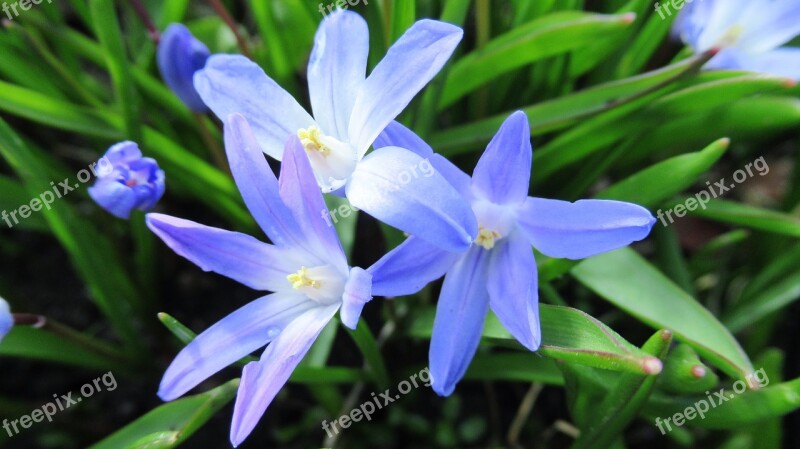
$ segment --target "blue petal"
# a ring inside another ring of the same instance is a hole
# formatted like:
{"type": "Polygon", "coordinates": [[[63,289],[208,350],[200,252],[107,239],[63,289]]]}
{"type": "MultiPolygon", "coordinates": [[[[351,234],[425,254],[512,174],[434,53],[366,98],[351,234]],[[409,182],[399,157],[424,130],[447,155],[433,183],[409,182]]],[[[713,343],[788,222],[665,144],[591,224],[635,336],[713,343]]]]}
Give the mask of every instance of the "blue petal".
{"type": "Polygon", "coordinates": [[[375,151],[360,162],[347,185],[347,196],[353,206],[392,226],[430,242],[445,250],[459,252],[469,247],[477,234],[477,224],[470,206],[448,182],[431,167],[430,162],[407,150],[397,147],[385,147],[375,151]]]}
{"type": "Polygon", "coordinates": [[[195,74],[194,85],[203,100],[221,121],[226,121],[231,114],[240,113],[247,119],[264,152],[277,160],[281,160],[285,143],[289,135],[296,135],[299,129],[314,126],[316,122],[297,102],[292,96],[266,75],[258,65],[242,56],[236,55],[213,55],[208,61],[205,68],[195,74]]]}
{"type": "Polygon", "coordinates": [[[440,71],[451,55],[462,38],[463,32],[460,28],[446,23],[432,20],[422,20],[417,22],[402,36],[395,42],[364,83],[356,99],[349,126],[350,140],[360,155],[364,154],[387,125],[401,113],[419,91],[440,71]]]}
{"type": "Polygon", "coordinates": [[[121,183],[114,180],[107,180],[101,179],[93,186],[89,187],[88,192],[91,198],[104,209],[116,217],[123,219],[129,219],[131,213],[137,206],[139,199],[135,191],[131,188],[121,183]]]}
{"type": "Polygon", "coordinates": [[[751,55],[735,49],[727,49],[721,52],[706,65],[706,68],[713,69],[731,69],[744,70],[786,77],[792,80],[800,80],[800,48],[790,47],[783,47],[763,53],[755,55],[751,55]]]}
{"type": "Polygon", "coordinates": [[[522,203],[528,195],[531,168],[532,150],[530,139],[530,130],[526,114],[518,110],[507,118],[489,144],[477,164],[473,173],[472,182],[473,190],[481,193],[491,202],[501,205],[522,203]]]}
{"type": "Polygon", "coordinates": [[[228,118],[225,128],[225,146],[231,170],[237,185],[248,208],[258,224],[275,244],[282,246],[298,246],[310,252],[312,248],[307,243],[292,215],[280,196],[278,181],[268,164],[245,118],[239,114],[233,114],[228,118]]]}
{"type": "Polygon", "coordinates": [[[632,203],[604,200],[582,200],[572,203],[564,201],[531,197],[527,199],[519,212],[518,221],[520,228],[534,247],[544,254],[552,257],[574,259],[581,259],[623,247],[647,237],[656,220],[649,211],[632,203]]]}
{"type": "Polygon", "coordinates": [[[404,148],[417,154],[423,158],[429,158],[434,154],[433,149],[422,139],[415,133],[397,121],[392,121],[380,134],[374,143],[374,148],[378,149],[389,146],[394,146],[404,148]]]}
{"type": "Polygon", "coordinates": [[[342,307],[340,313],[341,319],[343,324],[351,329],[355,329],[364,306],[368,302],[372,299],[372,277],[370,273],[359,267],[353,267],[350,272],[345,288],[342,307]]]}
{"type": "Polygon", "coordinates": [[[535,351],[540,347],[541,339],[538,306],[538,278],[535,259],[530,245],[519,231],[511,233],[507,238],[501,240],[493,250],[489,266],[488,289],[491,307],[501,322],[520,343],[531,351],[535,351]]]}
{"type": "Polygon", "coordinates": [[[124,141],[113,145],[107,150],[103,158],[106,161],[97,163],[103,171],[109,172],[111,170],[104,169],[103,166],[108,167],[108,163],[113,165],[126,164],[142,158],[142,153],[137,143],[130,141],[124,141]]]}
{"type": "Polygon", "coordinates": [[[210,52],[204,44],[195,38],[187,28],[181,24],[170,24],[161,36],[157,52],[157,62],[161,75],[165,82],[176,95],[192,110],[196,112],[204,112],[209,110],[195,89],[193,83],[193,76],[195,72],[203,68],[207,60],[210,56],[210,52]]]}
{"type": "Polygon", "coordinates": [[[147,226],[174,251],[197,265],[205,271],[212,271],[228,277],[256,290],[265,291],[279,291],[288,287],[287,276],[293,273],[301,262],[293,257],[291,252],[262,242],[248,235],[205,226],[189,221],[165,215],[151,213],[146,216],[147,226]]]}
{"type": "Polygon", "coordinates": [[[471,198],[470,188],[471,180],[469,176],[458,168],[445,158],[440,155],[434,153],[432,148],[414,132],[398,122],[392,121],[378,137],[373,145],[377,149],[389,146],[394,146],[406,149],[415,153],[424,158],[428,159],[433,168],[445,177],[449,183],[467,199],[471,198]]]}
{"type": "Polygon", "coordinates": [[[2,298],[0,298],[0,341],[9,333],[13,326],[14,320],[8,303],[2,298]]]}
{"type": "Polygon", "coordinates": [[[281,169],[279,185],[281,198],[290,209],[301,233],[314,250],[313,254],[346,272],[347,266],[346,257],[331,219],[304,148],[297,136],[292,136],[287,142],[281,169]]]}
{"type": "Polygon", "coordinates": [[[323,307],[316,307],[299,316],[287,326],[267,348],[258,362],[251,362],[244,369],[235,404],[230,436],[231,442],[235,448],[242,443],[253,430],[269,405],[286,382],[293,371],[308,351],[314,341],[325,326],[336,313],[338,306],[334,305],[323,307]]]}
{"type": "Polygon", "coordinates": [[[342,141],[347,141],[349,122],[357,94],[365,79],[369,46],[369,34],[366,22],[357,13],[339,10],[324,18],[315,37],[315,43],[308,67],[308,77],[309,93],[315,118],[325,133],[333,136],[342,141]]]}
{"type": "Polygon", "coordinates": [[[215,373],[262,347],[303,314],[318,307],[317,303],[300,295],[274,294],[253,301],[227,316],[199,335],[177,355],[166,371],[160,385],[158,394],[166,402],[181,396],[215,373]]]}
{"type": "Polygon", "coordinates": [[[438,303],[430,346],[429,362],[433,390],[441,396],[449,396],[466,371],[478,348],[484,322],[489,306],[489,299],[487,290],[488,252],[475,244],[469,251],[446,275],[438,303]]]}
{"type": "Polygon", "coordinates": [[[736,46],[746,53],[755,55],[775,49],[790,41],[796,36],[800,34],[800,3],[796,0],[774,0],[769,2],[749,2],[748,9],[743,8],[739,10],[741,24],[744,32],[736,46]]]}
{"type": "Polygon", "coordinates": [[[432,244],[413,236],[385,255],[367,270],[372,274],[372,290],[374,295],[391,297],[409,295],[419,292],[426,285],[444,275],[462,255],[445,251],[432,244]]]}

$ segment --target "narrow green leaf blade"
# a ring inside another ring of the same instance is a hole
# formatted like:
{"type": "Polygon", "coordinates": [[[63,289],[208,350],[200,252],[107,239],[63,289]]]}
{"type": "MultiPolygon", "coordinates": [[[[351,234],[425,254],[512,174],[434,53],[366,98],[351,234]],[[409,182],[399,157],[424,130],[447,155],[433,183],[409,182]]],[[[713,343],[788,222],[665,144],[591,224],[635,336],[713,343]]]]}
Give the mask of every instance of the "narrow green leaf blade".
{"type": "Polygon", "coordinates": [[[753,371],[752,363],[729,331],[705,308],[661,273],[647,261],[629,247],[584,260],[570,271],[575,278],[600,296],[654,328],[672,330],[677,339],[688,343],[703,356],[732,377],[741,378],[753,371]]]}

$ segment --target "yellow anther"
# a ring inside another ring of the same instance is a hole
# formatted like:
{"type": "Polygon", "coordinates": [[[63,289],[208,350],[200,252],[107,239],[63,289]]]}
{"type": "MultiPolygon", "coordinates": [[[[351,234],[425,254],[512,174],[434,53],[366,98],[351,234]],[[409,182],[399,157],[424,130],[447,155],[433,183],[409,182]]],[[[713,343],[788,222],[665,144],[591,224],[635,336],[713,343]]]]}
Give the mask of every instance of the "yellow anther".
{"type": "Polygon", "coordinates": [[[320,286],[320,282],[316,280],[312,280],[308,275],[308,271],[306,267],[302,266],[298,272],[287,276],[287,280],[291,283],[294,289],[299,289],[303,287],[308,287],[317,288],[320,286]]]}
{"type": "Polygon", "coordinates": [[[739,39],[744,32],[744,27],[740,25],[735,25],[728,29],[724,36],[719,41],[718,45],[722,47],[726,47],[733,46],[739,39]]]}
{"type": "Polygon", "coordinates": [[[302,128],[298,130],[298,136],[300,139],[302,144],[307,152],[317,152],[325,156],[329,155],[331,151],[330,148],[325,145],[321,142],[321,138],[324,136],[319,128],[312,126],[307,129],[302,128]]]}
{"type": "Polygon", "coordinates": [[[499,233],[493,230],[487,229],[479,225],[479,230],[478,235],[475,241],[476,244],[481,246],[485,249],[488,250],[492,249],[495,245],[495,240],[501,237],[499,233]]]}

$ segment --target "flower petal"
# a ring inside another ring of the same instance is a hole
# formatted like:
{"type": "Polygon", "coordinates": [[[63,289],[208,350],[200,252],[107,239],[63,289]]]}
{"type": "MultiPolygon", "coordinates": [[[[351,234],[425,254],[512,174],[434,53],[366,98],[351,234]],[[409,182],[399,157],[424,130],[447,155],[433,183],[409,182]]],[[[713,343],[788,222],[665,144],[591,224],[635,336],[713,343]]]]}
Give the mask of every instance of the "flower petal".
{"type": "Polygon", "coordinates": [[[401,113],[414,97],[442,68],[453,52],[463,36],[463,31],[454,25],[432,20],[419,20],[394,43],[363,84],[356,99],[349,125],[349,138],[359,154],[363,156],[387,125],[401,113]]]}
{"type": "Polygon", "coordinates": [[[737,46],[744,52],[755,55],[773,50],[790,41],[796,36],[800,34],[800,3],[796,0],[773,0],[768,2],[749,2],[749,9],[740,10],[741,20],[744,31],[737,46]]]}
{"type": "Polygon", "coordinates": [[[293,262],[294,257],[291,252],[262,242],[248,235],[205,226],[194,222],[160,214],[151,213],[146,216],[147,226],[174,251],[197,265],[205,271],[212,271],[228,277],[256,290],[267,291],[281,291],[289,286],[286,277],[294,271],[301,262],[293,262]]]}
{"type": "Polygon", "coordinates": [[[364,305],[372,299],[372,277],[370,273],[359,267],[353,267],[350,271],[350,275],[346,284],[343,298],[343,302],[340,314],[343,325],[355,330],[364,305]]]}
{"type": "Polygon", "coordinates": [[[728,49],[721,52],[707,64],[706,68],[718,68],[739,69],[787,77],[793,80],[800,80],[800,48],[792,47],[783,47],[756,55],[748,55],[734,49],[728,49]]]}
{"type": "Polygon", "coordinates": [[[284,203],[288,205],[299,228],[299,232],[314,249],[314,255],[342,270],[343,274],[347,274],[347,261],[336,231],[331,222],[330,215],[321,193],[306,153],[298,137],[293,136],[286,142],[285,157],[282,163],[279,185],[280,189],[280,195],[284,203]]]}
{"type": "Polygon", "coordinates": [[[396,121],[392,121],[381,133],[374,142],[374,148],[377,149],[388,146],[394,146],[404,148],[417,154],[423,158],[428,158],[434,154],[433,149],[422,139],[418,135],[402,124],[396,121]]]}
{"type": "Polygon", "coordinates": [[[215,55],[210,57],[204,69],[194,75],[194,85],[204,102],[222,121],[226,121],[231,113],[240,113],[247,119],[264,152],[277,160],[281,160],[285,143],[289,135],[297,134],[299,129],[314,126],[316,122],[297,102],[292,96],[266,75],[259,66],[245,57],[238,55],[215,55]]]}
{"type": "Polygon", "coordinates": [[[530,179],[532,152],[530,137],[530,129],[527,118],[524,112],[518,110],[507,118],[489,144],[477,164],[473,173],[472,182],[473,190],[484,195],[488,200],[496,204],[503,205],[523,202],[528,194],[530,179]]]}
{"type": "Polygon", "coordinates": [[[367,269],[372,275],[372,295],[393,297],[413,294],[418,292],[429,283],[444,275],[462,255],[442,250],[427,241],[411,236],[404,242],[385,255],[373,265],[367,269]]]}
{"type": "Polygon", "coordinates": [[[260,361],[249,363],[244,369],[235,404],[230,436],[231,443],[235,447],[241,444],[253,430],[271,402],[289,378],[292,372],[301,361],[321,331],[338,310],[338,305],[315,307],[298,316],[282,330],[278,336],[265,350],[260,361]]]}
{"type": "Polygon", "coordinates": [[[114,180],[108,179],[101,179],[94,185],[88,188],[88,192],[91,198],[104,209],[116,217],[123,219],[129,219],[132,210],[137,207],[140,200],[134,189],[114,180]]]}
{"type": "Polygon", "coordinates": [[[318,304],[300,295],[290,294],[274,294],[257,299],[247,304],[224,318],[199,335],[177,355],[166,371],[160,385],[158,395],[166,402],[181,396],[212,375],[268,343],[278,333],[308,311],[317,309],[318,304]]]}
{"type": "Polygon", "coordinates": [[[285,246],[291,245],[311,250],[301,232],[290,211],[283,202],[279,194],[278,180],[264,157],[247,120],[240,114],[232,114],[226,122],[224,135],[226,150],[231,170],[237,185],[248,208],[258,224],[276,245],[285,246]]]}
{"type": "Polygon", "coordinates": [[[160,73],[165,82],[176,95],[192,110],[198,112],[204,112],[208,109],[196,91],[193,84],[193,76],[195,72],[203,68],[210,55],[210,51],[203,43],[196,39],[184,25],[178,23],[174,23],[169,25],[161,36],[157,51],[157,61],[160,73]]]}
{"type": "Polygon", "coordinates": [[[560,258],[581,259],[619,248],[646,238],[656,220],[649,211],[635,204],[608,200],[582,200],[572,203],[564,201],[529,197],[519,211],[518,220],[520,228],[533,246],[547,256],[560,258]]]}
{"type": "Polygon", "coordinates": [[[14,319],[11,313],[9,305],[3,298],[0,298],[0,341],[10,332],[14,324],[14,319]]]}
{"type": "Polygon", "coordinates": [[[375,149],[379,149],[383,147],[394,146],[406,149],[424,158],[429,160],[431,165],[441,174],[445,177],[449,183],[467,199],[471,198],[471,194],[469,190],[471,180],[469,176],[454,165],[448,160],[440,155],[434,153],[432,148],[415,133],[397,121],[392,121],[378,137],[374,144],[375,149]]]}
{"type": "Polygon", "coordinates": [[[477,234],[477,225],[470,206],[442,176],[434,170],[430,163],[418,155],[399,147],[385,147],[372,153],[358,164],[346,188],[348,198],[353,206],[392,226],[430,242],[448,251],[460,252],[469,247],[477,234]]]}
{"type": "Polygon", "coordinates": [[[513,232],[506,238],[501,240],[493,250],[489,265],[489,271],[487,287],[490,299],[490,306],[501,322],[520,343],[531,351],[537,351],[541,342],[541,333],[538,309],[538,278],[536,264],[530,245],[521,232],[513,232]]]}
{"type": "Polygon", "coordinates": [[[430,347],[429,362],[433,390],[441,396],[449,396],[466,371],[478,348],[486,315],[489,307],[489,299],[487,290],[488,252],[475,244],[463,258],[458,261],[446,275],[437,307],[430,347]]]}
{"type": "Polygon", "coordinates": [[[309,93],[315,118],[324,132],[342,141],[347,141],[349,122],[357,94],[365,79],[369,46],[369,33],[366,22],[359,14],[338,9],[323,20],[316,34],[314,48],[311,54],[308,70],[309,93]]]}

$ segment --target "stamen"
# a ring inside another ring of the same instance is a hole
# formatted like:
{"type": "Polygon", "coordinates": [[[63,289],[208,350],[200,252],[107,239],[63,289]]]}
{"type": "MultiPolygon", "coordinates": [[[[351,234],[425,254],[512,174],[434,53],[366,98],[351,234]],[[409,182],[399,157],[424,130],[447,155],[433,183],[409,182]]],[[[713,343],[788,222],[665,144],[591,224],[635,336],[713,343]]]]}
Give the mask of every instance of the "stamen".
{"type": "Polygon", "coordinates": [[[721,47],[726,47],[733,46],[738,40],[744,32],[744,27],[737,24],[728,29],[724,36],[720,40],[718,44],[721,47]]]}
{"type": "Polygon", "coordinates": [[[296,273],[287,276],[287,280],[291,283],[294,289],[299,289],[305,287],[320,288],[320,282],[316,280],[312,280],[308,275],[308,271],[305,266],[301,266],[300,270],[296,273]]]}
{"type": "Polygon", "coordinates": [[[300,139],[302,144],[307,152],[318,152],[324,156],[330,155],[331,149],[321,142],[321,138],[325,136],[317,126],[312,126],[307,129],[302,128],[298,130],[298,136],[300,139]]]}
{"type": "Polygon", "coordinates": [[[475,243],[480,246],[487,250],[491,250],[495,245],[495,240],[500,238],[501,236],[498,232],[484,228],[483,226],[479,226],[479,231],[475,243]]]}

